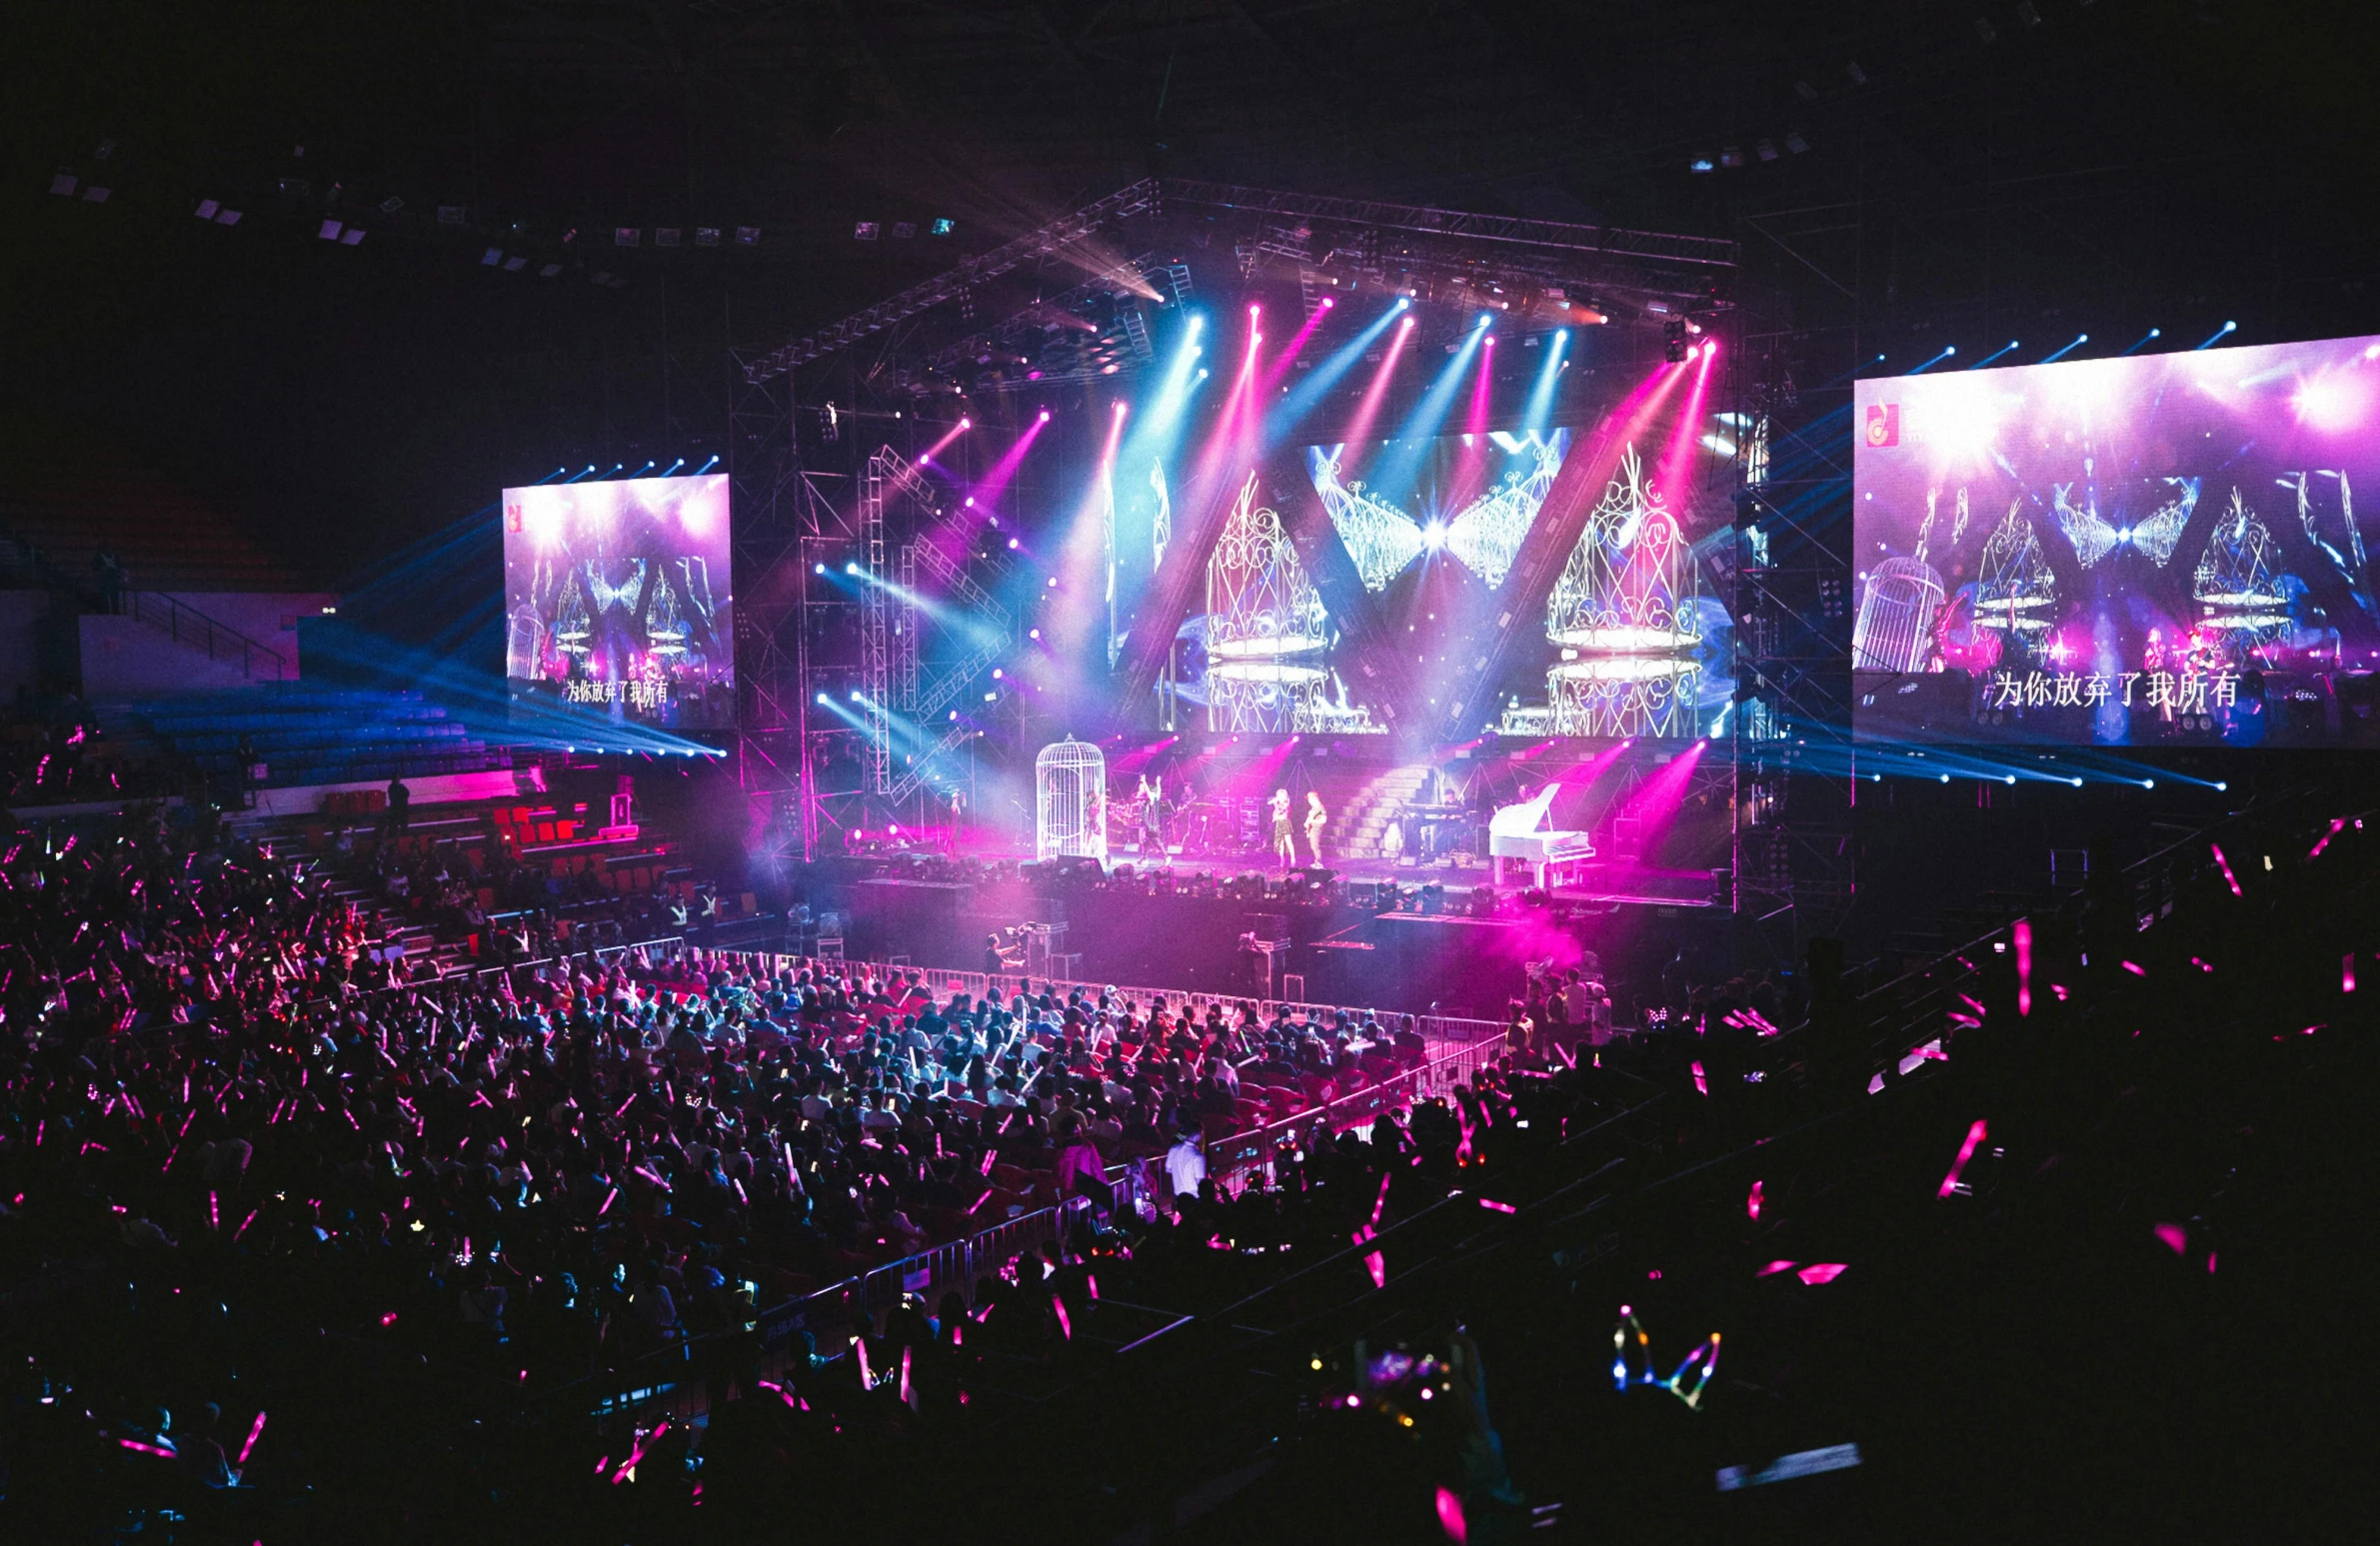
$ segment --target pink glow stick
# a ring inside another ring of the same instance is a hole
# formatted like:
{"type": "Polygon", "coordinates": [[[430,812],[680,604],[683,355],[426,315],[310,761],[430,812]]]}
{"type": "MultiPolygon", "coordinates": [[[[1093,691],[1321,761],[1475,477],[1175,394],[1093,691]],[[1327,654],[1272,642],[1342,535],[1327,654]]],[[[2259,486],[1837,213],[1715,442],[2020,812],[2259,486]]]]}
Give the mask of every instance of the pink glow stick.
{"type": "Polygon", "coordinates": [[[1477,1200],[1483,1208],[1492,1210],[1507,1214],[1516,1213],[1516,1207],[1511,1204],[1482,1197],[1477,1200]]]}
{"type": "Polygon", "coordinates": [[[1071,1321],[1062,1298],[1053,1296],[1052,1305],[1065,1338],[1071,1341],[1071,1321]]]}
{"type": "Polygon", "coordinates": [[[1755,1221],[1759,1218],[1763,1202],[1763,1182],[1756,1179],[1751,1186],[1747,1201],[1748,1216],[1755,1221]]]}
{"type": "Polygon", "coordinates": [[[2243,891],[2219,844],[2210,842],[2210,849],[2230,888],[2235,896],[2244,896],[2243,891]]]}
{"type": "Polygon", "coordinates": [[[2015,946],[2017,970],[2019,979],[2018,1006],[2020,1017],[2029,1015],[2032,1004],[2030,981],[2032,962],[2033,933],[2028,919],[2019,919],[2014,923],[2012,931],[2015,946]]]}
{"type": "Polygon", "coordinates": [[[1830,1282],[1847,1269],[1846,1264],[1836,1263],[1818,1263],[1801,1268],[1797,1275],[1807,1285],[1818,1285],[1830,1282]]]}
{"type": "Polygon", "coordinates": [[[1987,1135],[1987,1121],[1979,1118],[1974,1121],[1959,1149],[1953,1164],[1938,1188],[1937,1197],[1945,1198],[1952,1195],[1964,1166],[1987,1135]]]}
{"type": "Polygon", "coordinates": [[[260,1410],[236,1461],[236,1466],[245,1468],[266,1424],[267,1412],[260,1410]]]}

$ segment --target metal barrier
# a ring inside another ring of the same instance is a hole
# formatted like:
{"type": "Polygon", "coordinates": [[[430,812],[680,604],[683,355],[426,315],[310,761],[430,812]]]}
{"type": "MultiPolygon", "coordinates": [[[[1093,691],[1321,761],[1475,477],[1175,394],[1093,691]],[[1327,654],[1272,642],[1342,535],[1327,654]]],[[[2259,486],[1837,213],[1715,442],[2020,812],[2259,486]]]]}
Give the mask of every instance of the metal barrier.
{"type": "MultiPolygon", "coordinates": [[[[759,1377],[782,1381],[789,1371],[804,1372],[812,1346],[828,1352],[827,1343],[898,1305],[904,1294],[916,1294],[933,1307],[945,1293],[956,1292],[972,1305],[975,1282],[994,1273],[1012,1257],[1058,1237],[1060,1210],[1052,1206],[994,1224],[975,1234],[876,1268],[760,1312],[753,1327],[760,1346],[759,1377]]],[[[702,1415],[708,1406],[708,1358],[698,1358],[696,1349],[723,1339],[717,1335],[652,1352],[624,1367],[549,1391],[535,1398],[543,1404],[579,1390],[586,1410],[600,1421],[633,1419],[640,1427],[659,1417],[682,1422],[702,1415]]]]}
{"type": "Polygon", "coordinates": [[[1280,1141],[1323,1127],[1335,1132],[1366,1124],[1388,1110],[1442,1093],[1468,1081],[1502,1054],[1501,1039],[1479,1041],[1315,1107],[1286,1116],[1270,1124],[1210,1142],[1207,1151],[1208,1173],[1219,1189],[1240,1189],[1258,1168],[1267,1164],[1280,1141]]]}
{"type": "MultiPolygon", "coordinates": [[[[1317,1004],[1206,991],[1043,977],[1030,978],[1060,995],[1080,991],[1093,996],[1103,994],[1144,1004],[1159,1001],[1187,1004],[1199,1013],[1212,1004],[1235,1014],[1240,1005],[1253,1003],[1260,1018],[1269,1021],[1278,1010],[1309,1023],[1341,1012],[1358,1019],[1370,1013],[1380,1024],[1394,1026],[1408,1016],[1367,1006],[1317,1004]]],[[[975,998],[994,997],[1004,1002],[1029,979],[1020,974],[994,976],[979,972],[864,961],[835,961],[835,966],[867,976],[888,977],[896,973],[914,973],[937,995],[964,993],[975,998]]],[[[1428,1042],[1460,1046],[1503,1034],[1501,1021],[1459,1016],[1413,1015],[1416,1029],[1428,1042]]],[[[707,956],[750,966],[772,976],[814,965],[812,958],[782,953],[722,949],[706,951],[707,956]]]]}

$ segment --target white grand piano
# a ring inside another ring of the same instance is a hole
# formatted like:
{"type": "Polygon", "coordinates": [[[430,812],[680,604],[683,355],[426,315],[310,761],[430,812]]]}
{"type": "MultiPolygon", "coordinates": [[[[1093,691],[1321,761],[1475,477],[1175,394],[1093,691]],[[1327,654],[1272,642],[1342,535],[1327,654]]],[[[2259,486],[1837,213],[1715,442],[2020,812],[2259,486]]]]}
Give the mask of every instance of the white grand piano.
{"type": "Polygon", "coordinates": [[[1593,857],[1594,849],[1587,831],[1553,829],[1546,825],[1552,800],[1559,789],[1559,782],[1551,782],[1528,799],[1496,809],[1489,819],[1489,852],[1495,878],[1501,883],[1504,859],[1519,859],[1534,865],[1536,886],[1550,890],[1559,866],[1593,857]]]}

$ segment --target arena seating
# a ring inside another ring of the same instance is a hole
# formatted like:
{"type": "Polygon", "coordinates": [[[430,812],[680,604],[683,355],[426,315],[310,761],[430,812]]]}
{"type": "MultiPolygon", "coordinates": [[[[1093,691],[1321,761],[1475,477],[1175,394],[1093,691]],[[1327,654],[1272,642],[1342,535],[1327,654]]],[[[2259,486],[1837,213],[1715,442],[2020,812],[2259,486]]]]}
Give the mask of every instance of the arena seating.
{"type": "Polygon", "coordinates": [[[265,782],[273,786],[390,779],[394,776],[468,773],[509,766],[509,753],[491,747],[418,693],[313,690],[292,684],[263,686],[214,696],[135,702],[120,708],[170,753],[224,781],[237,775],[237,749],[244,735],[268,772],[265,782]]]}

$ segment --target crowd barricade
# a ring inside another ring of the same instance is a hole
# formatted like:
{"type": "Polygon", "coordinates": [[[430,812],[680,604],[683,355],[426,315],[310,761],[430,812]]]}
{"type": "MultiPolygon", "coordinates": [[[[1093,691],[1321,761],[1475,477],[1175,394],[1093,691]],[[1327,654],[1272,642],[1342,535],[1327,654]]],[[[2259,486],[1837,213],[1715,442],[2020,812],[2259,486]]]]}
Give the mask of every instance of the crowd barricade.
{"type": "MultiPolygon", "coordinates": [[[[866,1325],[871,1328],[906,1295],[916,1295],[932,1314],[945,1294],[957,1292],[972,1309],[976,1282],[997,1273],[1011,1258],[1059,1237],[1061,1209],[1046,1207],[994,1224],[974,1234],[876,1268],[760,1311],[752,1328],[760,1347],[758,1377],[782,1383],[790,1372],[799,1379],[813,1350],[826,1357],[842,1350],[835,1343],[866,1325]]],[[[576,1390],[598,1423],[632,1421],[641,1428],[662,1417],[678,1423],[702,1416],[709,1396],[701,1372],[709,1366],[697,1343],[682,1343],[648,1355],[627,1366],[538,1397],[544,1403],[576,1390]]]]}
{"type": "MultiPolygon", "coordinates": [[[[864,961],[836,961],[837,966],[870,977],[914,972],[937,997],[961,992],[977,999],[992,997],[1005,1001],[1029,980],[1062,995],[1078,991],[1095,996],[1102,994],[1147,1005],[1161,999],[1170,1004],[1186,1004],[1202,1013],[1206,1005],[1218,1005],[1234,1016],[1240,1005],[1253,1003],[1260,1019],[1268,1021],[1281,1011],[1293,1019],[1311,1023],[1343,1013],[1358,1021],[1367,1013],[1384,1026],[1394,1027],[1407,1016],[1372,1006],[1319,1004],[1199,990],[979,972],[864,961]]],[[[1463,1046],[1502,1034],[1504,1026],[1496,1020],[1460,1016],[1412,1015],[1417,1030],[1430,1045],[1463,1046]]],[[[776,976],[816,964],[811,958],[778,952],[721,949],[702,951],[705,956],[776,976]]],[[[693,950],[681,939],[662,941],[668,959],[693,950]]]]}
{"type": "Polygon", "coordinates": [[[1321,1106],[1296,1113],[1264,1126],[1210,1141],[1206,1154],[1208,1173],[1220,1190],[1237,1191],[1254,1179],[1257,1171],[1268,1165],[1278,1144],[1319,1128],[1334,1132],[1365,1125],[1384,1112],[1444,1093],[1470,1080],[1503,1053],[1501,1038],[1477,1040],[1423,1064],[1341,1096],[1321,1106]]]}

